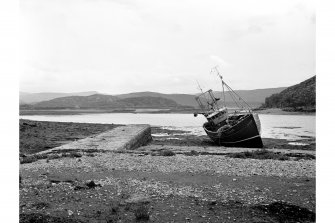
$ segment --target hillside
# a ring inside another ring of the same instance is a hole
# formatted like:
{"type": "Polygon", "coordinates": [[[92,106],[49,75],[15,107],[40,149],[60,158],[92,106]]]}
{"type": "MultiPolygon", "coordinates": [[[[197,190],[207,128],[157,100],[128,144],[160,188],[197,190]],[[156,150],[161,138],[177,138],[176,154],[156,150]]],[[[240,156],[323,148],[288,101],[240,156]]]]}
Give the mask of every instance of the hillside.
{"type": "MultiPolygon", "coordinates": [[[[262,105],[265,101],[265,99],[273,94],[278,93],[287,88],[285,87],[280,87],[278,88],[256,89],[254,90],[236,90],[235,92],[248,103],[251,107],[256,108],[262,105]]],[[[236,105],[235,104],[231,97],[229,92],[225,92],[226,103],[228,107],[232,107],[236,105]]],[[[222,92],[216,91],[215,90],[214,95],[219,98],[222,98],[222,92]]]]}
{"type": "Polygon", "coordinates": [[[305,109],[311,110],[315,109],[316,103],[316,75],[296,85],[289,87],[281,92],[276,94],[271,95],[270,97],[266,98],[265,103],[263,107],[270,108],[283,108],[297,110],[307,110],[305,109]]]}
{"type": "Polygon", "coordinates": [[[90,91],[86,92],[80,92],[68,93],[48,92],[35,93],[19,92],[20,104],[27,104],[36,103],[38,102],[50,100],[61,97],[74,96],[87,96],[95,94],[97,94],[97,92],[95,91],[90,91]]]}
{"type": "MultiPolygon", "coordinates": [[[[181,105],[197,107],[198,105],[195,99],[195,95],[189,94],[165,94],[153,92],[137,92],[133,93],[116,95],[115,96],[119,98],[142,97],[142,96],[159,97],[166,98],[174,101],[181,105]]],[[[264,103],[266,98],[275,93],[278,93],[285,89],[285,87],[278,88],[259,89],[251,90],[240,90],[234,91],[238,94],[253,107],[258,107],[264,103]]],[[[228,92],[225,92],[226,101],[228,106],[233,106],[235,105],[233,101],[228,92]]],[[[214,91],[215,96],[221,98],[222,96],[222,92],[214,91]]]]}
{"type": "Polygon", "coordinates": [[[124,106],[124,108],[170,108],[183,107],[174,101],[166,98],[160,97],[156,97],[144,96],[142,97],[134,97],[117,100],[119,101],[116,101],[124,106]]]}
{"type": "Polygon", "coordinates": [[[195,95],[189,94],[166,94],[154,92],[133,92],[135,93],[131,93],[125,94],[115,95],[116,97],[124,99],[126,98],[141,97],[159,97],[164,98],[175,101],[178,104],[186,106],[193,106],[191,107],[197,106],[197,104],[195,100],[195,95]]]}
{"type": "MultiPolygon", "coordinates": [[[[33,94],[20,92],[20,106],[22,109],[47,108],[127,108],[127,106],[132,107],[152,107],[159,108],[174,107],[178,106],[197,107],[198,105],[195,99],[196,94],[166,94],[154,92],[135,92],[126,94],[112,95],[93,94],[93,92],[72,93],[73,94],[89,94],[87,95],[67,95],[71,93],[43,93],[33,94]],[[124,100],[122,99],[137,98],[136,100],[124,100]],[[36,101],[44,98],[51,98],[40,101],[36,101]],[[152,97],[160,99],[152,99],[152,97]],[[91,96],[89,97],[82,97],[84,96],[91,96]],[[141,98],[139,102],[137,99],[141,98]]],[[[265,103],[265,98],[271,96],[272,94],[279,93],[286,88],[269,88],[267,89],[245,90],[240,90],[234,91],[237,93],[251,106],[255,108],[260,106],[265,103]]],[[[225,92],[226,100],[227,107],[234,107],[235,105],[228,92],[225,92]]],[[[217,91],[213,93],[220,98],[222,97],[222,92],[217,91]]]]}
{"type": "Polygon", "coordinates": [[[40,102],[35,104],[33,107],[38,108],[92,108],[103,107],[107,107],[113,102],[117,100],[117,98],[113,96],[107,95],[97,94],[93,94],[95,95],[85,96],[72,96],[56,98],[51,100],[40,102]]]}
{"type": "Polygon", "coordinates": [[[136,97],[120,99],[121,98],[109,95],[95,94],[88,96],[77,96],[63,97],[37,103],[33,105],[30,105],[29,109],[63,109],[67,108],[86,109],[90,108],[99,109],[103,109],[110,108],[114,109],[135,108],[172,108],[183,107],[172,100],[160,97],[136,97]]]}

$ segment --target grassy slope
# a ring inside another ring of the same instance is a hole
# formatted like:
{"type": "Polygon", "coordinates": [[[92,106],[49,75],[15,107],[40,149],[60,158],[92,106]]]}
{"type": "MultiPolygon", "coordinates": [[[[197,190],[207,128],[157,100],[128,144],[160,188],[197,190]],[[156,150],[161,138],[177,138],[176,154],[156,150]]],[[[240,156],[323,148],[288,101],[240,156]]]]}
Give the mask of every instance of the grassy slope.
{"type": "Polygon", "coordinates": [[[316,102],[316,90],[315,92],[316,86],[316,76],[313,76],[313,77],[298,84],[290,87],[277,94],[274,94],[266,99],[265,102],[265,107],[272,108],[272,107],[287,108],[315,108],[316,102]]]}

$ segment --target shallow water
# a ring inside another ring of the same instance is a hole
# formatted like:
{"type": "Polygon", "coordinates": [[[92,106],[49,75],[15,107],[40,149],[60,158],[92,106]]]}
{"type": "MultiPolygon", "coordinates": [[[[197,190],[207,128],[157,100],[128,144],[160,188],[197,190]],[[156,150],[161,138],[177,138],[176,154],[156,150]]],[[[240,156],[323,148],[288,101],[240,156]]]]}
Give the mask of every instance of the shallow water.
{"type": "MultiPolygon", "coordinates": [[[[202,128],[202,124],[207,120],[202,116],[194,117],[193,114],[159,114],[137,113],[107,113],[105,114],[92,114],[70,115],[44,115],[24,116],[20,116],[20,118],[33,120],[44,121],[71,122],[91,123],[118,124],[149,124],[153,126],[162,126],[166,129],[187,131],[191,134],[198,135],[204,135],[206,134],[202,128]]],[[[315,137],[316,134],[315,129],[315,116],[303,115],[278,115],[260,114],[259,116],[262,127],[262,137],[267,138],[273,138],[293,140],[297,140],[310,137],[315,137]]]]}

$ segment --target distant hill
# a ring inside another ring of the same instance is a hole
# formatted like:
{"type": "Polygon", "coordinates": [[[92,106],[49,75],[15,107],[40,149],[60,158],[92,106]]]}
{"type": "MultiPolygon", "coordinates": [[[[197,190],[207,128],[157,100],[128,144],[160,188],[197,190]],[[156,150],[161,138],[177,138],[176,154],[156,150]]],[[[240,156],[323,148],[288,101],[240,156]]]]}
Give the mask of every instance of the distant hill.
{"type": "Polygon", "coordinates": [[[109,95],[95,94],[94,95],[86,96],[72,96],[56,98],[51,100],[39,102],[33,105],[34,108],[94,108],[107,107],[112,103],[117,100],[117,98],[113,96],[109,95]]]}
{"type": "Polygon", "coordinates": [[[314,76],[296,85],[289,87],[281,92],[276,94],[271,95],[270,97],[266,98],[265,102],[264,107],[271,108],[275,107],[280,108],[293,108],[294,110],[301,109],[299,110],[311,109],[315,109],[316,101],[316,76],[314,76]]]}
{"type": "MultiPolygon", "coordinates": [[[[119,108],[125,108],[127,104],[131,107],[138,106],[151,107],[153,106],[157,108],[181,106],[199,107],[195,99],[196,94],[166,94],[154,92],[137,92],[125,94],[113,95],[109,95],[97,94],[94,92],[68,93],[42,93],[32,94],[20,92],[21,109],[46,108],[79,108],[103,108],[108,107],[115,108],[119,105],[119,108]],[[137,98],[142,105],[138,104],[136,100],[133,101],[129,100],[121,100],[124,99],[128,99],[130,98],[137,98]],[[69,94],[85,94],[83,95],[67,95],[69,94]],[[158,100],[152,99],[152,97],[159,98],[158,100]],[[84,96],[93,96],[91,97],[82,97],[84,96]],[[48,98],[49,99],[41,100],[44,98],[48,98]],[[163,107],[156,107],[161,106],[163,107]]],[[[265,98],[270,96],[273,94],[278,93],[285,89],[285,87],[275,88],[249,90],[240,90],[234,91],[238,94],[251,106],[255,108],[260,106],[265,103],[265,98]]],[[[227,107],[234,107],[235,105],[229,93],[225,91],[226,103],[227,107]]],[[[214,92],[215,96],[221,98],[223,93],[218,91],[214,92]]]]}
{"type": "MultiPolygon", "coordinates": [[[[133,93],[116,95],[115,96],[119,98],[140,97],[145,96],[156,97],[160,97],[169,99],[173,100],[179,104],[187,106],[197,107],[198,105],[195,99],[196,95],[188,94],[165,94],[153,92],[137,92],[133,93]]],[[[240,90],[234,91],[238,94],[253,107],[259,107],[265,102],[265,98],[275,93],[278,93],[285,89],[285,87],[278,88],[259,89],[253,90],[240,90]]],[[[225,92],[227,106],[235,106],[235,104],[230,96],[229,92],[225,92]]],[[[217,91],[214,92],[215,96],[221,98],[222,96],[222,92],[217,91]]]]}
{"type": "Polygon", "coordinates": [[[160,97],[134,97],[121,99],[117,97],[109,95],[97,94],[88,96],[77,96],[63,97],[54,99],[47,101],[40,102],[30,106],[29,109],[56,109],[73,108],[80,109],[78,108],[86,109],[90,108],[101,109],[108,109],[142,108],[173,108],[184,107],[172,100],[160,97]]]}
{"type": "Polygon", "coordinates": [[[124,99],[126,98],[141,97],[159,97],[168,99],[172,100],[181,105],[188,106],[193,106],[191,107],[197,106],[197,104],[195,100],[195,95],[189,94],[166,94],[154,92],[133,92],[135,93],[131,93],[125,94],[115,95],[116,97],[124,99]]]}
{"type": "MultiPolygon", "coordinates": [[[[278,93],[287,88],[285,87],[281,87],[277,88],[258,89],[252,90],[236,90],[235,92],[245,101],[252,107],[255,108],[260,107],[265,102],[265,98],[270,96],[273,94],[278,93]]],[[[235,104],[231,96],[230,97],[230,93],[225,91],[225,95],[226,101],[227,106],[231,106],[231,107],[235,106],[235,104]]],[[[222,98],[222,92],[220,92],[216,91],[215,93],[214,91],[214,95],[219,98],[222,98]]]]}
{"type": "Polygon", "coordinates": [[[95,91],[89,91],[87,92],[81,92],[67,93],[47,92],[35,93],[19,92],[20,104],[28,104],[35,103],[43,101],[45,101],[61,97],[72,96],[87,96],[99,93],[95,91]]]}

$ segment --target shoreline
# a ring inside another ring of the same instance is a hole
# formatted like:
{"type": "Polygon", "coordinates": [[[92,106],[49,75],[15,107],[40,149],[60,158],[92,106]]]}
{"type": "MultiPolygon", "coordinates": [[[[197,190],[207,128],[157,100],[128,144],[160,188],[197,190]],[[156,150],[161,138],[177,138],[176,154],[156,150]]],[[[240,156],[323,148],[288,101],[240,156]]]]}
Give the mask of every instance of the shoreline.
{"type": "MultiPolygon", "coordinates": [[[[62,145],[72,141],[81,139],[107,131],[119,126],[124,126],[119,124],[108,124],[86,123],[64,122],[40,121],[36,121],[24,119],[20,119],[19,123],[20,125],[20,152],[30,154],[38,152],[62,145]]],[[[205,135],[200,136],[191,134],[187,131],[166,129],[158,126],[151,126],[151,133],[153,137],[151,144],[165,146],[181,146],[218,147],[205,135]]],[[[315,137],[307,137],[307,138],[293,141],[298,144],[289,144],[293,142],[285,139],[266,138],[262,138],[264,145],[264,149],[272,149],[311,150],[315,151],[316,146],[315,141],[315,137]]]]}
{"type": "MultiPolygon", "coordinates": [[[[20,116],[29,115],[75,115],[94,114],[98,114],[119,113],[123,113],[146,114],[193,114],[193,113],[198,110],[176,110],[172,109],[166,110],[153,111],[147,110],[149,111],[142,110],[144,111],[128,110],[113,110],[85,109],[60,109],[56,110],[20,110],[19,113],[20,116]]],[[[290,112],[284,111],[278,108],[274,109],[264,109],[260,110],[258,109],[254,109],[254,112],[258,114],[281,115],[306,115],[315,116],[317,112],[290,112]]]]}
{"type": "Polygon", "coordinates": [[[255,109],[254,112],[259,114],[263,114],[278,115],[302,115],[315,116],[316,114],[316,112],[297,112],[293,111],[287,112],[289,111],[283,111],[282,109],[276,108],[272,108],[270,109],[255,109]]]}

